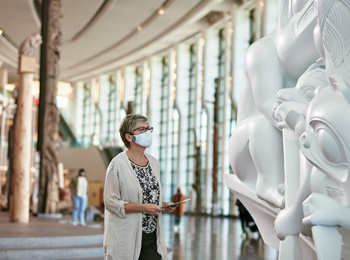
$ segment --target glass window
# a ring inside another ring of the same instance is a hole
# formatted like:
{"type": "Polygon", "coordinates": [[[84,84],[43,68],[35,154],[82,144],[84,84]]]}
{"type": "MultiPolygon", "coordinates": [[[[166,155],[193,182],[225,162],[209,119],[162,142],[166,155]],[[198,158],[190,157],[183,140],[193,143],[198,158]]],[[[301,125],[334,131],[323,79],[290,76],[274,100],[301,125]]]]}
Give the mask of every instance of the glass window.
{"type": "Polygon", "coordinates": [[[162,68],[161,87],[160,92],[161,90],[161,95],[160,100],[161,98],[160,117],[160,149],[159,158],[161,174],[165,171],[166,167],[167,153],[167,149],[168,145],[167,141],[168,127],[167,128],[169,105],[168,101],[169,97],[169,60],[166,56],[162,60],[162,68]]]}
{"type": "Polygon", "coordinates": [[[190,45],[190,55],[189,78],[188,102],[187,126],[188,124],[187,133],[187,163],[186,167],[187,183],[187,189],[190,190],[193,183],[193,179],[195,162],[194,163],[195,157],[194,141],[195,133],[195,123],[196,103],[195,86],[196,72],[195,74],[196,64],[195,45],[190,45]]]}
{"type": "Polygon", "coordinates": [[[135,94],[134,109],[135,113],[141,113],[142,103],[142,67],[136,67],[135,72],[135,94]]]}
{"type": "Polygon", "coordinates": [[[117,91],[116,79],[110,75],[109,80],[108,103],[107,118],[107,142],[108,144],[113,146],[115,145],[117,141],[116,134],[117,134],[116,123],[117,107],[116,109],[117,101],[116,99],[117,91]]]}
{"type": "Polygon", "coordinates": [[[179,114],[178,110],[175,108],[173,109],[172,118],[172,126],[171,139],[172,140],[171,151],[171,194],[174,194],[176,191],[175,182],[176,184],[177,163],[178,155],[178,150],[179,144],[178,146],[179,130],[179,114]]]}
{"type": "MultiPolygon", "coordinates": [[[[201,180],[201,188],[204,188],[207,181],[206,171],[207,169],[207,153],[208,137],[207,133],[208,129],[208,115],[205,109],[201,109],[200,120],[200,137],[199,135],[200,142],[201,170],[201,176],[204,176],[201,180]]],[[[202,196],[204,195],[203,193],[202,196]]]]}
{"type": "Polygon", "coordinates": [[[83,104],[82,123],[82,145],[85,146],[89,146],[91,141],[90,130],[89,132],[90,122],[90,117],[91,109],[90,111],[91,103],[91,88],[89,84],[85,83],[83,86],[83,104]]]}
{"type": "MultiPolygon", "coordinates": [[[[118,131],[118,142],[117,142],[120,148],[121,147],[125,147],[125,145],[123,141],[120,136],[119,132],[119,128],[118,131]]],[[[126,116],[126,113],[125,109],[121,108],[120,107],[119,114],[119,118],[122,119],[126,116]]]]}
{"type": "Polygon", "coordinates": [[[56,103],[58,108],[68,108],[68,97],[64,96],[56,96],[56,103]]]}
{"type": "MultiPolygon", "coordinates": [[[[219,30],[218,41],[219,41],[218,48],[219,46],[218,55],[218,76],[215,80],[215,87],[214,110],[214,116],[213,149],[214,156],[213,161],[213,203],[217,202],[218,198],[221,198],[222,194],[222,181],[223,171],[225,168],[223,164],[223,139],[227,139],[224,135],[224,130],[225,124],[224,120],[225,108],[225,65],[224,60],[225,54],[224,33],[224,29],[219,30]]],[[[223,205],[219,205],[218,204],[219,208],[223,205]]]]}
{"type": "Polygon", "coordinates": [[[102,113],[100,108],[98,105],[98,103],[95,103],[94,123],[94,130],[92,138],[93,145],[100,145],[101,139],[101,131],[102,117],[102,113]]]}

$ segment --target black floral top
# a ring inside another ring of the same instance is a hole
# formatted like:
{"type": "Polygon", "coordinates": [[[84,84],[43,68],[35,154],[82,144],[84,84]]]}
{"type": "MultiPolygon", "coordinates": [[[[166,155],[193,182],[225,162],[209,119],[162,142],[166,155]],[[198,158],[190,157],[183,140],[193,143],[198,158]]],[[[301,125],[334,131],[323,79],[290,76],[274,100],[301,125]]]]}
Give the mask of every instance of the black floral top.
{"type": "MultiPolygon", "coordinates": [[[[138,165],[134,163],[130,160],[133,169],[139,181],[141,187],[143,191],[142,202],[144,204],[150,203],[159,205],[159,186],[157,180],[153,174],[149,162],[143,167],[138,165]]],[[[157,215],[153,216],[143,212],[142,227],[143,232],[147,233],[151,233],[155,231],[157,227],[157,215]]]]}

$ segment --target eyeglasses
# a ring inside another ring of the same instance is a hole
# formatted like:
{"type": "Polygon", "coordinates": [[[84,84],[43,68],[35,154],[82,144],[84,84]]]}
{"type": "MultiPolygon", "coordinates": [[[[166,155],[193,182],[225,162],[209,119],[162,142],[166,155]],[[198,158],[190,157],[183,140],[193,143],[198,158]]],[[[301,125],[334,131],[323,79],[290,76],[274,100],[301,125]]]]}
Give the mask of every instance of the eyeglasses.
{"type": "Polygon", "coordinates": [[[145,131],[150,131],[152,134],[153,130],[153,127],[141,127],[134,129],[133,132],[137,130],[138,130],[142,133],[147,132],[145,131]]]}

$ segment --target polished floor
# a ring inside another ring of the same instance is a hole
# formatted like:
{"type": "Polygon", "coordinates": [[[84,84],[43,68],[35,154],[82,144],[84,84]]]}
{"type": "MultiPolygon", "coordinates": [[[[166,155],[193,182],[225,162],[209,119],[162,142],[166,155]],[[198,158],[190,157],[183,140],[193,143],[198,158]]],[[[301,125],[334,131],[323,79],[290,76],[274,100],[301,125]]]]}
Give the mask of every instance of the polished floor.
{"type": "MultiPolygon", "coordinates": [[[[278,260],[278,252],[270,247],[265,245],[260,238],[242,239],[242,232],[240,220],[231,218],[223,218],[199,216],[184,216],[181,220],[179,232],[174,232],[174,216],[167,214],[163,214],[163,234],[169,253],[169,260],[261,260],[278,260]]],[[[12,223],[8,222],[8,213],[4,212],[0,212],[0,256],[18,256],[20,252],[13,252],[4,246],[4,242],[9,243],[12,238],[26,238],[21,243],[29,243],[27,238],[33,238],[36,243],[41,243],[41,249],[37,249],[37,255],[45,255],[45,258],[40,257],[31,259],[85,259],[102,260],[103,256],[102,245],[103,223],[90,221],[86,227],[72,225],[69,215],[64,216],[63,219],[43,219],[32,217],[29,224],[12,223]],[[45,249],[42,241],[36,240],[45,237],[48,243],[50,238],[57,241],[62,238],[66,240],[75,236],[94,239],[79,248],[73,249],[68,247],[65,249],[66,254],[62,255],[62,249],[58,246],[48,245],[45,249]],[[55,256],[49,258],[49,254],[58,254],[51,250],[56,250],[61,251],[60,258],[55,256]]],[[[21,245],[14,250],[22,250],[28,257],[28,246],[21,245]]],[[[28,259],[30,258],[16,258],[10,257],[4,258],[0,257],[0,259],[28,259]]]]}
{"type": "Polygon", "coordinates": [[[181,221],[179,232],[174,232],[174,217],[169,215],[164,215],[163,233],[166,245],[172,250],[172,260],[188,260],[192,259],[199,260],[262,260],[278,260],[278,252],[274,249],[264,244],[261,238],[253,238],[243,239],[241,235],[242,233],[241,223],[238,219],[200,216],[184,216],[181,221]]]}

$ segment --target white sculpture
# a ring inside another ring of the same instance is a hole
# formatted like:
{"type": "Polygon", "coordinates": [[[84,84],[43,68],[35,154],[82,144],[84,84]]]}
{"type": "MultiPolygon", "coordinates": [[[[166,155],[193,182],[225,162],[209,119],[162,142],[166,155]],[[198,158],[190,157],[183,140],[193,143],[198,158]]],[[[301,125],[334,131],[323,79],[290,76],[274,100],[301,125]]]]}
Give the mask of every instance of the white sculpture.
{"type": "MultiPolygon", "coordinates": [[[[306,123],[306,115],[310,101],[314,98],[315,92],[327,86],[328,82],[326,78],[326,71],[322,68],[314,64],[300,77],[295,88],[288,89],[284,89],[278,92],[277,99],[277,104],[275,113],[275,117],[278,122],[278,126],[282,129],[290,129],[294,131],[297,137],[301,137],[305,131],[306,123]]],[[[297,202],[290,207],[284,210],[280,213],[276,222],[276,227],[278,236],[284,239],[286,235],[295,235],[299,233],[301,229],[301,222],[292,221],[286,225],[282,221],[280,224],[279,220],[283,215],[295,214],[297,202]]],[[[300,160],[300,165],[304,179],[308,180],[310,176],[310,164],[303,156],[300,160]]],[[[299,205],[298,212],[301,219],[303,214],[301,205],[299,205]]],[[[298,154],[290,154],[290,156],[298,156],[298,154]]],[[[299,164],[292,166],[299,168],[299,164]]],[[[299,176],[294,176],[297,180],[299,176]]],[[[302,197],[305,198],[306,195],[302,197]]]]}
{"type": "Polygon", "coordinates": [[[313,32],[316,22],[316,16],[312,0],[295,0],[291,2],[293,7],[291,11],[293,15],[289,20],[285,19],[288,14],[288,0],[282,3],[278,27],[275,32],[259,40],[248,49],[245,61],[245,76],[240,96],[238,113],[237,126],[230,139],[230,159],[231,165],[237,177],[256,193],[258,197],[279,208],[284,208],[283,187],[284,178],[283,163],[282,135],[273,116],[277,92],[284,88],[294,87],[301,74],[320,57],[313,41],[313,32]]]}
{"type": "MultiPolygon", "coordinates": [[[[295,202],[291,207],[281,212],[276,220],[276,232],[281,239],[289,235],[296,235],[302,230],[302,224],[312,227],[312,236],[315,244],[318,259],[349,259],[350,213],[350,181],[348,177],[349,173],[350,151],[350,121],[349,117],[350,113],[350,31],[349,27],[350,15],[350,2],[339,0],[316,0],[318,23],[315,36],[318,48],[326,65],[326,72],[329,83],[327,87],[320,88],[315,96],[309,104],[305,121],[305,132],[301,135],[300,142],[301,151],[313,166],[308,168],[308,173],[298,192],[295,202]]],[[[283,122],[291,112],[285,107],[275,112],[284,125],[289,125],[283,122]]],[[[297,121],[302,124],[300,117],[297,121]]]]}
{"type": "Polygon", "coordinates": [[[249,48],[246,56],[245,77],[239,104],[238,124],[230,140],[230,157],[232,168],[236,174],[225,176],[228,187],[235,193],[252,214],[266,243],[278,248],[271,223],[275,220],[275,229],[278,237],[289,241],[290,252],[298,251],[298,240],[301,247],[302,255],[280,254],[280,259],[315,259],[317,253],[317,259],[350,259],[350,182],[349,178],[350,146],[350,0],[315,0],[315,8],[312,1],[291,0],[289,4],[285,0],[282,5],[278,29],[272,34],[260,40],[249,48]],[[280,183],[285,183],[286,193],[284,199],[278,187],[280,183]],[[295,15],[288,19],[286,6],[291,6],[295,15]],[[270,204],[282,208],[286,201],[286,208],[280,212],[270,204]],[[317,26],[314,22],[317,14],[317,26]],[[321,56],[316,64],[312,64],[321,56]],[[255,195],[264,200],[259,200],[255,195]]]}

